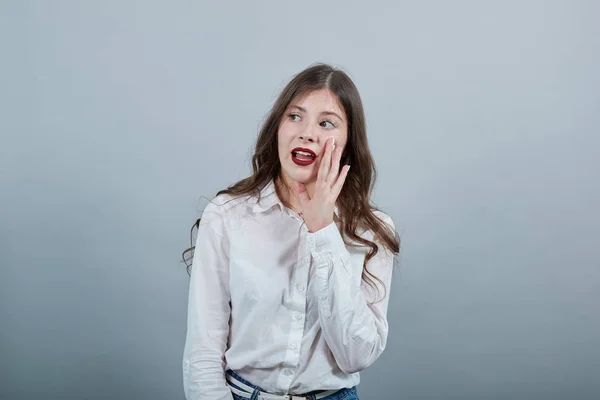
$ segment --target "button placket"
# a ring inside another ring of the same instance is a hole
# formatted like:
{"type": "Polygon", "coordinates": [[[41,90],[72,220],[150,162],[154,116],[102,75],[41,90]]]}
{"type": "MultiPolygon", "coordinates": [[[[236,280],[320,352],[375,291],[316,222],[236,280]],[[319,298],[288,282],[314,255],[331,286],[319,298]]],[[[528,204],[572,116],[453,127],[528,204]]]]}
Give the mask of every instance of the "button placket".
{"type": "Polygon", "coordinates": [[[293,271],[292,280],[290,284],[291,291],[290,296],[290,313],[291,323],[288,341],[288,346],[284,360],[284,368],[280,377],[282,385],[287,385],[294,374],[294,368],[298,368],[300,357],[300,345],[304,332],[305,318],[304,311],[306,308],[306,291],[309,272],[309,263],[310,259],[306,255],[306,246],[301,242],[299,247],[299,251],[297,264],[293,271]]]}
{"type": "MultiPolygon", "coordinates": [[[[310,266],[310,251],[304,240],[300,240],[298,260],[292,276],[291,289],[291,323],[288,344],[288,349],[285,356],[285,366],[280,377],[282,385],[289,384],[289,379],[293,379],[294,369],[298,367],[300,358],[300,346],[304,332],[305,324],[305,317],[304,312],[306,305],[307,286],[310,266]]],[[[304,231],[300,235],[305,236],[304,231]]]]}

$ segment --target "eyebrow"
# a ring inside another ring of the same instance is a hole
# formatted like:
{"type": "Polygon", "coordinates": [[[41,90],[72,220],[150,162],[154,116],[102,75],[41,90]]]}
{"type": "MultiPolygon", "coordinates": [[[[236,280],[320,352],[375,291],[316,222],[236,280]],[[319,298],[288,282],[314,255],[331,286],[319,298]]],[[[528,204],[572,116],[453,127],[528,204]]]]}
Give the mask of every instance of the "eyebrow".
{"type": "MultiPolygon", "coordinates": [[[[325,111],[320,114],[322,115],[332,115],[343,121],[343,120],[337,113],[330,111],[325,111]]],[[[301,111],[302,112],[306,113],[307,111],[306,109],[300,106],[296,105],[292,105],[292,108],[295,108],[301,111]]]]}

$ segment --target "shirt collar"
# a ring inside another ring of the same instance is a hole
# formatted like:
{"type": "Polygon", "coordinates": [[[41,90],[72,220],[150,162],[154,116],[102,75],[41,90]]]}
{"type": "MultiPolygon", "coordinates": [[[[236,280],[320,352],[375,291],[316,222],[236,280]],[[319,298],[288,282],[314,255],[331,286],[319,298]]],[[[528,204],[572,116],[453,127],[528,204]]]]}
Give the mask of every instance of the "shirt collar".
{"type": "MultiPolygon", "coordinates": [[[[283,204],[277,195],[275,188],[274,180],[272,178],[260,191],[260,203],[256,197],[252,210],[255,212],[263,212],[269,209],[278,204],[283,211],[284,207],[283,204]]],[[[336,204],[334,209],[334,213],[339,219],[339,208],[336,204]]]]}

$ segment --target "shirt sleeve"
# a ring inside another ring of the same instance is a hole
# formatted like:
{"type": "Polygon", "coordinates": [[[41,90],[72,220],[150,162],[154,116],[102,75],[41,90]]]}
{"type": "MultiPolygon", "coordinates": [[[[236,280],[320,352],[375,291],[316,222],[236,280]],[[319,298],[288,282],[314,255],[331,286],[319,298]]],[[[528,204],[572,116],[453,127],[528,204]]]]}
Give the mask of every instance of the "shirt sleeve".
{"type": "Polygon", "coordinates": [[[233,396],[226,383],[225,374],[225,354],[229,332],[230,305],[229,282],[229,246],[219,205],[209,203],[204,209],[198,229],[190,277],[187,322],[187,331],[183,356],[183,381],[185,396],[187,400],[232,400],[233,396]]]}
{"type": "MultiPolygon", "coordinates": [[[[379,295],[361,279],[360,285],[356,284],[357,278],[354,271],[362,271],[362,267],[353,269],[351,258],[336,224],[332,223],[326,227],[307,235],[308,244],[315,264],[317,280],[319,319],[325,339],[342,371],[349,374],[361,371],[373,363],[382,353],[386,345],[388,331],[387,312],[394,258],[394,254],[378,242],[378,253],[367,263],[367,269],[385,284],[385,290],[378,281],[374,280],[379,290],[379,295]],[[384,296],[380,302],[373,304],[367,304],[384,296]]],[[[395,226],[391,218],[380,211],[376,211],[389,226],[394,230],[395,226]]]]}

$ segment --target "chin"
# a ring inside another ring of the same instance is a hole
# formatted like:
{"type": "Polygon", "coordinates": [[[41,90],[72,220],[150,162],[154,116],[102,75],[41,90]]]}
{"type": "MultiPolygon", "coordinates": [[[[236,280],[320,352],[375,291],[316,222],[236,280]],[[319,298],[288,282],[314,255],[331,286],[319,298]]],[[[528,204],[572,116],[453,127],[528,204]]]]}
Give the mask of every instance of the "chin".
{"type": "Polygon", "coordinates": [[[312,181],[312,171],[300,171],[294,170],[290,171],[286,169],[284,172],[289,178],[297,182],[303,183],[304,184],[308,183],[312,181]]]}

